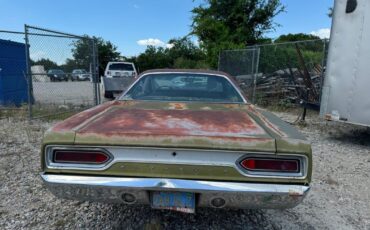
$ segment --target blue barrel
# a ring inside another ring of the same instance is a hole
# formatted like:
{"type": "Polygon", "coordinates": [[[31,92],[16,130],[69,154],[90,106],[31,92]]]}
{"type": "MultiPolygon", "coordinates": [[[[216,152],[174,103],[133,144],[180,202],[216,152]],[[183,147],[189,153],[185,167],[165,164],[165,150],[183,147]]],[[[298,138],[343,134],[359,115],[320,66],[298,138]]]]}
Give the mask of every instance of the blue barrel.
{"type": "Polygon", "coordinates": [[[27,81],[25,75],[27,71],[26,63],[25,44],[17,42],[5,40],[0,40],[0,105],[7,106],[18,106],[24,103],[28,103],[27,81]]]}

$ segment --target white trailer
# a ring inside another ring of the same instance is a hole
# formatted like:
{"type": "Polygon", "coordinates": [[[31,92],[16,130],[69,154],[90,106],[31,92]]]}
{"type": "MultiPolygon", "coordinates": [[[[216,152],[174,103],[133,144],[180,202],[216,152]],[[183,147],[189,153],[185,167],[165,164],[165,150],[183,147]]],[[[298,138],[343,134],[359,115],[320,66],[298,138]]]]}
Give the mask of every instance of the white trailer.
{"type": "Polygon", "coordinates": [[[333,19],[326,72],[321,100],[321,105],[320,112],[321,116],[328,120],[338,121],[365,126],[370,126],[370,0],[335,0],[333,19]]]}

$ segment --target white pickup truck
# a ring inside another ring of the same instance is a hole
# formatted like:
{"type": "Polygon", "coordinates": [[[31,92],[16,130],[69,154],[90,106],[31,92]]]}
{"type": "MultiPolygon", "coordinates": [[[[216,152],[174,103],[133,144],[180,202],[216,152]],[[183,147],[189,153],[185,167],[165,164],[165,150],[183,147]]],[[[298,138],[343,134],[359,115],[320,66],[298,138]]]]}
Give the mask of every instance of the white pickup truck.
{"type": "Polygon", "coordinates": [[[109,62],[106,67],[104,74],[102,78],[102,92],[104,92],[104,97],[112,99],[121,94],[124,89],[137,77],[137,72],[134,63],[126,62],[109,62]]]}

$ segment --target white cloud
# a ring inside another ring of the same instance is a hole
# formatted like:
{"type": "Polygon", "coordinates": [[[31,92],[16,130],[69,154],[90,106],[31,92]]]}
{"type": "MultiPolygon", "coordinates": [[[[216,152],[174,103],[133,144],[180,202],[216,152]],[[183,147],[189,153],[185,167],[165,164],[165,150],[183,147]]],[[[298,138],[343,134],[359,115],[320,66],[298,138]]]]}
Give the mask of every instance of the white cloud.
{"type": "Polygon", "coordinates": [[[47,56],[45,52],[43,51],[37,50],[39,51],[30,52],[30,58],[33,60],[39,60],[43,58],[46,58],[47,56]]]}
{"type": "Polygon", "coordinates": [[[309,34],[315,35],[323,39],[326,38],[330,38],[330,28],[324,28],[320,29],[316,31],[313,31],[309,34]]]}
{"type": "Polygon", "coordinates": [[[143,46],[149,46],[164,47],[169,49],[173,48],[174,44],[166,43],[165,43],[159,39],[149,38],[148,39],[144,39],[140,40],[137,41],[137,44],[143,46]]]}
{"type": "Polygon", "coordinates": [[[145,46],[164,46],[165,44],[164,42],[158,39],[148,38],[150,39],[146,39],[138,40],[137,43],[138,45],[145,46]]]}
{"type": "Polygon", "coordinates": [[[170,49],[174,47],[174,44],[168,43],[167,45],[166,43],[166,48],[170,49]]]}

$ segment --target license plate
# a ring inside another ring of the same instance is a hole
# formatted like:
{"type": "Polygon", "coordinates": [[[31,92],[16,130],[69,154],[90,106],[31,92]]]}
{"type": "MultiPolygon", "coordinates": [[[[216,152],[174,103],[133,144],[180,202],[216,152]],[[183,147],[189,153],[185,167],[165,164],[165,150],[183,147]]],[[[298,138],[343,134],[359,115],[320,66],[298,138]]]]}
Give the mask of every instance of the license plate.
{"type": "Polygon", "coordinates": [[[155,192],[151,192],[152,209],[153,208],[158,209],[162,209],[173,210],[188,213],[194,213],[195,211],[195,197],[194,193],[182,192],[173,192],[153,191],[155,192]]]}

